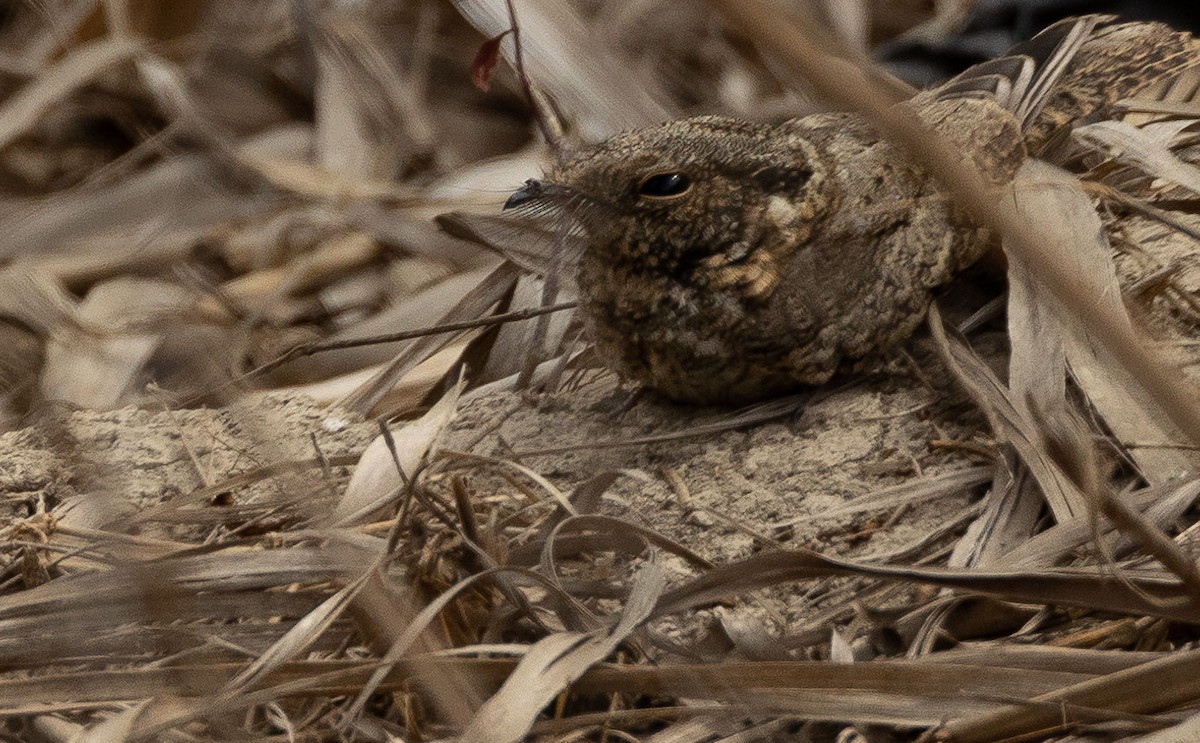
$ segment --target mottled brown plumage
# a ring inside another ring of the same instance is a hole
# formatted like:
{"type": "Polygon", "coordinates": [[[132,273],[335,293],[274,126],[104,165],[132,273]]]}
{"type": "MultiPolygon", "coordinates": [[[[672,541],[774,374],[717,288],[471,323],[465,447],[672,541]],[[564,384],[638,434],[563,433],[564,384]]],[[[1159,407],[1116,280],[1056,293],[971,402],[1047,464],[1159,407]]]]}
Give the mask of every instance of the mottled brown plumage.
{"type": "MultiPolygon", "coordinates": [[[[733,402],[765,397],[800,385],[822,383],[839,370],[861,365],[908,337],[923,320],[933,291],[980,257],[988,245],[986,237],[960,217],[930,178],[854,114],[813,115],[774,126],[707,116],[623,134],[577,153],[542,181],[531,181],[509,201],[509,206],[554,206],[583,226],[587,236],[577,275],[583,313],[597,348],[612,367],[677,399],[698,402],[733,402]]],[[[993,184],[1008,182],[1030,153],[1038,153],[1069,127],[1170,74],[1200,63],[1200,45],[1190,36],[1153,23],[1112,24],[1108,18],[1092,17],[1056,25],[1003,59],[983,65],[906,103],[933,131],[957,147],[993,184]]]]}

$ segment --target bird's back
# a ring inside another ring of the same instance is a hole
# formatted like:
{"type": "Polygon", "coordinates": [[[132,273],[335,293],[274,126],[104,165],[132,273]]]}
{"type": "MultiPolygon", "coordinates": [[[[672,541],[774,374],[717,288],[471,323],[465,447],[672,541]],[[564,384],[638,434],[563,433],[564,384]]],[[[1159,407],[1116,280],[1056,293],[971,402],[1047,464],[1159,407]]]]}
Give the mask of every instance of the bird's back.
{"type": "MultiPolygon", "coordinates": [[[[979,259],[993,243],[943,196],[938,182],[853,114],[824,114],[797,120],[789,128],[817,144],[830,160],[836,202],[813,239],[786,264],[782,290],[761,316],[781,320],[773,331],[781,335],[802,317],[821,329],[811,350],[788,358],[793,376],[806,382],[821,381],[837,365],[852,366],[907,338],[922,320],[933,290],[979,259]]],[[[1109,17],[1091,16],[1060,22],[998,59],[974,67],[943,85],[916,95],[908,105],[938,137],[958,150],[988,182],[999,186],[1010,182],[1030,154],[1036,156],[1092,116],[1105,117],[1113,104],[1200,63],[1200,41],[1159,23],[1113,23],[1109,17]]]]}

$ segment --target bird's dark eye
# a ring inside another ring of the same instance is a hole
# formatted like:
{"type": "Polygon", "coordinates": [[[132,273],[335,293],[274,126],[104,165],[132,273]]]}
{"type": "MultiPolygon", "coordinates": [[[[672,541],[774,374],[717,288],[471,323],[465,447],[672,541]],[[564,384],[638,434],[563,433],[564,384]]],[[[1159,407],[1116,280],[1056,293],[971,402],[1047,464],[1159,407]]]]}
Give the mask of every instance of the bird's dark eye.
{"type": "Polygon", "coordinates": [[[682,195],[691,187],[691,180],[682,172],[668,172],[651,175],[642,182],[639,188],[639,195],[655,198],[667,198],[682,195]]]}

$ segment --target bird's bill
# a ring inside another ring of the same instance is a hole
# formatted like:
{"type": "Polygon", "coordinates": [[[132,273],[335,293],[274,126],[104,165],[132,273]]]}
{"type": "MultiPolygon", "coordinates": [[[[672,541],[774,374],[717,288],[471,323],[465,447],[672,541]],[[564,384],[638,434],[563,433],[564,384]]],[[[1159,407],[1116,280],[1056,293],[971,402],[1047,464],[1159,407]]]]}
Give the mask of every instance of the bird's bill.
{"type": "Polygon", "coordinates": [[[509,196],[503,206],[504,211],[534,202],[566,198],[571,194],[570,190],[556,184],[546,182],[535,179],[528,179],[522,187],[509,196]]]}

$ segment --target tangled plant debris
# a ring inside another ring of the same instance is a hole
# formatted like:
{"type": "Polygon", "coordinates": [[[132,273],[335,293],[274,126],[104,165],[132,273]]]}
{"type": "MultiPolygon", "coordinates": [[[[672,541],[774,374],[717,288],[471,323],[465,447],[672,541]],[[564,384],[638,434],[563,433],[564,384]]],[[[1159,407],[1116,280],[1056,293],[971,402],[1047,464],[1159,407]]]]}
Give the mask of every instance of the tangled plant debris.
{"type": "Polygon", "coordinates": [[[0,371],[1,433],[0,725],[15,740],[281,739],[521,741],[1186,740],[1196,735],[1198,587],[1195,553],[1200,450],[1195,429],[1200,78],[1191,71],[1143,92],[1044,153],[1002,195],[973,193],[972,175],[883,103],[907,89],[913,62],[861,72],[870,55],[981,44],[988,19],[1005,18],[1011,2],[799,2],[794,19],[766,3],[420,2],[63,2],[15,5],[0,17],[0,371]],[[878,368],[747,409],[688,408],[633,389],[590,350],[561,261],[578,236],[498,214],[509,192],[553,160],[547,137],[566,146],[679,116],[712,112],[773,121],[833,104],[861,111],[964,199],[960,205],[997,234],[997,254],[942,293],[928,328],[878,368]]]}

